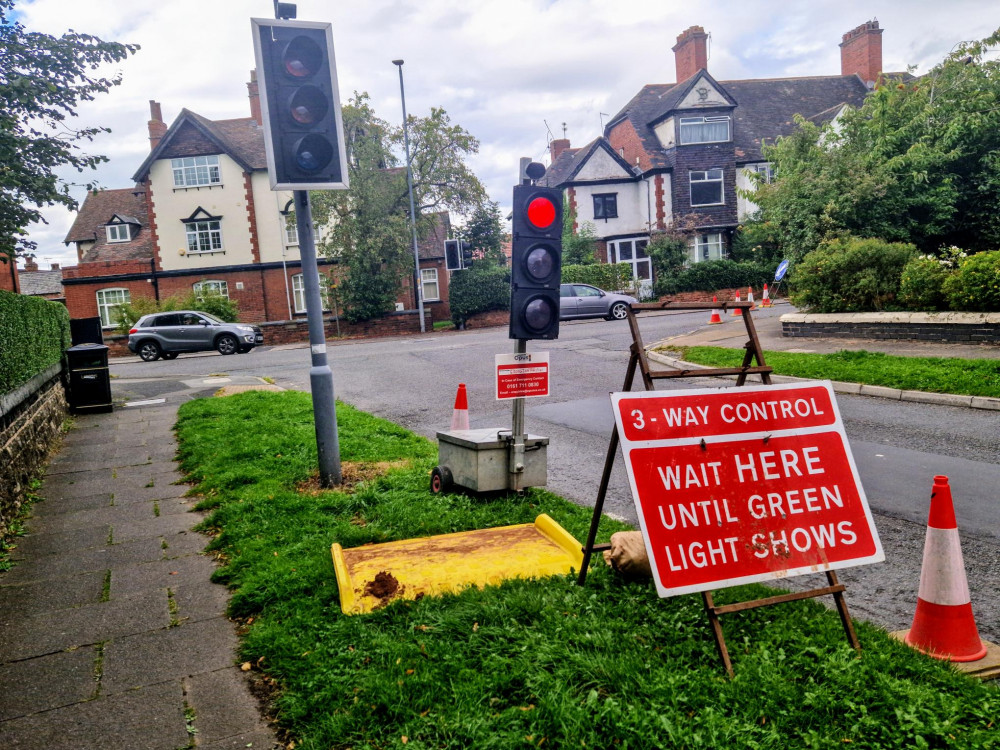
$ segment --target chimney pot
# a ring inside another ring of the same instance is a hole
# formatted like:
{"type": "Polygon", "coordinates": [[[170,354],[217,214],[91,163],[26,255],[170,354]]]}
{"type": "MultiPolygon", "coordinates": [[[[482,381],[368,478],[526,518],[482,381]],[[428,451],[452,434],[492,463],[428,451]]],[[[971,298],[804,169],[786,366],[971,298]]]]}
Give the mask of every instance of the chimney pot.
{"type": "Polygon", "coordinates": [[[676,79],[677,84],[686,80],[702,69],[707,69],[707,43],[708,35],[701,26],[693,26],[678,35],[676,44],[672,49],[675,55],[676,79]]]}
{"type": "Polygon", "coordinates": [[[570,139],[553,139],[550,143],[550,153],[551,163],[554,163],[561,153],[570,147],[570,139]]]}
{"type": "Polygon", "coordinates": [[[255,120],[258,125],[263,126],[262,115],[259,92],[259,86],[257,80],[257,72],[255,69],[250,71],[250,79],[247,84],[250,107],[251,117],[255,120]]]}
{"type": "Polygon", "coordinates": [[[151,150],[156,148],[168,129],[162,118],[161,103],[150,99],[150,119],[148,122],[148,130],[151,150]]]}
{"type": "Polygon", "coordinates": [[[52,263],[51,265],[51,269],[52,271],[56,271],[60,270],[60,265],[57,263],[52,263]]]}
{"type": "Polygon", "coordinates": [[[28,256],[25,260],[24,270],[27,272],[34,272],[38,271],[38,266],[35,260],[34,256],[28,256]]]}

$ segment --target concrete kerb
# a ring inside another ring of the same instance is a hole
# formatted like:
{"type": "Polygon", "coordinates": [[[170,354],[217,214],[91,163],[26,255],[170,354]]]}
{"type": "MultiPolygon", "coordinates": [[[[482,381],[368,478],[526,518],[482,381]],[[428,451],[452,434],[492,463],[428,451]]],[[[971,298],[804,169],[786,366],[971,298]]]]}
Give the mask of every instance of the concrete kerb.
{"type": "MultiPolygon", "coordinates": [[[[967,396],[963,395],[934,393],[890,388],[886,387],[836,381],[831,381],[834,392],[912,402],[953,406],[969,408],[1000,411],[1000,399],[996,398],[967,396]]],[[[652,350],[648,347],[646,353],[649,359],[674,369],[695,370],[708,368],[702,365],[687,362],[652,350]]],[[[783,383],[808,382],[812,379],[778,375],[771,375],[772,382],[783,383]]],[[[720,378],[735,380],[738,376],[720,376],[720,378]]],[[[662,342],[651,346],[660,346],[662,342]]]]}

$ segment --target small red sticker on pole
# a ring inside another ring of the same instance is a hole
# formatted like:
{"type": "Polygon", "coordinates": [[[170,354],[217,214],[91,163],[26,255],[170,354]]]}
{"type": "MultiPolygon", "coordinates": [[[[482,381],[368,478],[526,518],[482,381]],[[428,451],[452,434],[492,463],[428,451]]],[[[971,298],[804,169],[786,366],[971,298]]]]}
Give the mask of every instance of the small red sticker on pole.
{"type": "Polygon", "coordinates": [[[612,393],[611,397],[627,471],[659,595],[668,596],[882,561],[884,556],[828,380],[820,383],[637,393],[612,393]]]}
{"type": "Polygon", "coordinates": [[[500,400],[524,397],[549,396],[549,352],[533,352],[529,353],[495,355],[496,377],[496,398],[500,400]]]}

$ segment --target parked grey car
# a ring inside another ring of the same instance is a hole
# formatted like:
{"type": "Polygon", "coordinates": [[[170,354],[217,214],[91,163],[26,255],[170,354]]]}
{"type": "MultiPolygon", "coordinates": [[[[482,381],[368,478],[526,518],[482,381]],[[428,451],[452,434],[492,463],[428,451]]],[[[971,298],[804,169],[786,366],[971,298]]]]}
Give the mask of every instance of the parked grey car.
{"type": "Polygon", "coordinates": [[[161,357],[168,360],[175,359],[179,353],[217,350],[224,355],[249,352],[254,346],[264,343],[260,326],[224,322],[206,313],[195,311],[172,311],[151,314],[141,317],[129,331],[128,348],[139,355],[144,361],[151,362],[161,357]]]}
{"type": "Polygon", "coordinates": [[[626,295],[604,291],[594,286],[583,284],[561,284],[560,289],[560,320],[579,318],[604,317],[609,320],[622,320],[626,318],[628,307],[639,302],[636,298],[626,295]]]}

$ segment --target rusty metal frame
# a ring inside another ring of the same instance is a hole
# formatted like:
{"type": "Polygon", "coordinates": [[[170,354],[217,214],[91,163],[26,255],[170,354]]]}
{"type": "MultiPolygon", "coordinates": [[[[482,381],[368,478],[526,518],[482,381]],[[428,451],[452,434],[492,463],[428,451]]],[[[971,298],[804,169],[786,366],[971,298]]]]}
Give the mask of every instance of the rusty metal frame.
{"type": "MultiPolygon", "coordinates": [[[[678,303],[666,301],[631,305],[627,318],[633,340],[622,391],[631,392],[637,370],[640,374],[645,391],[653,391],[655,380],[736,375],[736,386],[744,386],[748,375],[759,375],[763,384],[770,385],[772,368],[766,365],[750,312],[753,308],[753,302],[678,303]],[[672,310],[739,310],[748,334],[742,365],[732,368],[653,369],[646,354],[637,318],[636,312],[672,310]]],[[[839,582],[834,571],[826,571],[828,586],[725,605],[715,605],[712,591],[702,592],[704,608],[715,640],[718,653],[728,675],[732,677],[734,673],[719,615],[743,611],[755,608],[832,594],[848,641],[860,653],[860,645],[851,620],[844,594],[845,586],[839,582]]],[[[612,433],[586,543],[582,548],[583,558],[577,583],[584,586],[592,555],[610,548],[610,544],[596,545],[595,541],[620,440],[616,423],[612,433]]]]}

